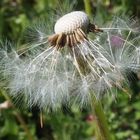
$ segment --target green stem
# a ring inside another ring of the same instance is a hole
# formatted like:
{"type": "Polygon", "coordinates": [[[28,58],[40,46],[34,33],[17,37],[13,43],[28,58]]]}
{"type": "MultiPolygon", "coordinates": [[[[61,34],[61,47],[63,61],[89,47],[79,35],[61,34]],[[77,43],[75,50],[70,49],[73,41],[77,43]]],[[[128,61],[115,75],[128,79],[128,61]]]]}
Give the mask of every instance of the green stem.
{"type": "Polygon", "coordinates": [[[92,15],[92,9],[90,0],[84,0],[84,4],[86,13],[90,16],[92,15]]]}
{"type": "Polygon", "coordinates": [[[94,113],[96,117],[96,131],[95,129],[96,136],[97,138],[95,139],[100,140],[112,140],[109,130],[105,115],[100,101],[101,100],[97,100],[95,96],[93,98],[92,107],[94,111],[94,113]]]}

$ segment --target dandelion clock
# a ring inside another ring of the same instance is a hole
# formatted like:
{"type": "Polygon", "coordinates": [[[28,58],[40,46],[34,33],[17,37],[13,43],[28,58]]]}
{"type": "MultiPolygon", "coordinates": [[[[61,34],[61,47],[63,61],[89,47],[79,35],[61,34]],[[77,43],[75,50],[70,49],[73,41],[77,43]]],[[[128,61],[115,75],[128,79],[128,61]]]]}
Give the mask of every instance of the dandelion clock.
{"type": "MultiPolygon", "coordinates": [[[[100,99],[104,96],[108,95],[114,97],[117,95],[111,91],[115,87],[124,90],[124,85],[130,84],[127,78],[130,72],[138,72],[140,68],[140,43],[139,30],[135,25],[135,21],[130,23],[123,20],[121,18],[115,17],[112,22],[108,27],[100,28],[96,25],[92,23],[86,13],[81,11],[74,11],[59,18],[54,25],[54,30],[52,33],[48,34],[44,32],[47,27],[47,22],[42,26],[37,26],[28,30],[26,38],[30,41],[24,45],[29,48],[21,51],[16,51],[12,49],[10,53],[5,49],[1,49],[1,70],[4,76],[9,78],[8,83],[8,87],[12,96],[17,97],[22,93],[24,96],[27,103],[30,107],[36,105],[43,109],[57,111],[62,105],[69,106],[76,103],[79,107],[92,106],[97,117],[98,135],[98,139],[103,140],[111,140],[111,136],[110,136],[101,106],[100,99]]],[[[2,47],[6,48],[6,44],[2,47]]]]}

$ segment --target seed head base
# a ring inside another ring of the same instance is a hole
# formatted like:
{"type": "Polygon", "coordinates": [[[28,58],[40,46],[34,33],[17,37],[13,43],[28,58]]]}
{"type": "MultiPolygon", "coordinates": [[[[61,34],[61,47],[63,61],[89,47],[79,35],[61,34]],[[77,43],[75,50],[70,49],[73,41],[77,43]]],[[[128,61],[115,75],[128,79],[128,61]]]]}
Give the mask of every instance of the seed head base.
{"type": "Polygon", "coordinates": [[[67,46],[71,48],[72,47],[76,46],[76,45],[81,43],[85,40],[88,40],[87,35],[90,32],[96,33],[98,32],[102,32],[101,28],[100,30],[96,25],[90,23],[88,16],[83,12],[79,11],[75,11],[65,15],[58,20],[55,25],[55,34],[52,35],[48,37],[48,41],[52,47],[53,46],[57,48],[57,49],[62,48],[66,45],[67,46]]]}

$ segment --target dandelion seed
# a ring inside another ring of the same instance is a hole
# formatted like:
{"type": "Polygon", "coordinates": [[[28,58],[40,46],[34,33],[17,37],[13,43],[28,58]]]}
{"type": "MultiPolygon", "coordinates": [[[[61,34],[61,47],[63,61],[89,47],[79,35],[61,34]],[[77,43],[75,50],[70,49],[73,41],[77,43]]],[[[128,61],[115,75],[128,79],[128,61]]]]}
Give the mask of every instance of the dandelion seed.
{"type": "Polygon", "coordinates": [[[96,25],[90,23],[88,16],[83,12],[79,11],[75,11],[67,14],[60,18],[56,23],[54,28],[55,32],[56,33],[48,38],[50,39],[48,39],[52,46],[59,48],[66,46],[64,45],[67,44],[67,46],[72,47],[82,42],[86,39],[87,41],[87,33],[90,32],[102,32],[101,28],[100,30],[96,25]]]}
{"type": "MultiPolygon", "coordinates": [[[[18,96],[21,92],[25,95],[28,105],[31,106],[37,105],[41,108],[49,110],[50,109],[55,110],[59,108],[64,104],[69,106],[74,103],[78,104],[81,107],[90,104],[92,95],[99,99],[106,93],[112,93],[112,87],[123,89],[123,84],[124,82],[128,83],[127,76],[130,71],[138,72],[140,68],[140,57],[139,50],[140,46],[139,37],[139,33],[123,20],[119,18],[115,18],[110,26],[106,28],[99,28],[95,25],[91,23],[87,15],[83,12],[79,11],[75,11],[67,14],[60,18],[55,24],[54,29],[55,34],[49,35],[45,33],[37,28],[37,32],[30,30],[29,38],[31,37],[40,38],[39,41],[27,42],[29,50],[24,52],[26,55],[22,59],[14,50],[9,54],[5,51],[1,51],[5,55],[0,63],[4,66],[5,75],[10,78],[9,81],[9,87],[13,96],[18,96]],[[97,33],[101,33],[94,40],[88,37],[88,32],[97,33]]],[[[44,29],[46,27],[44,23],[44,27],[40,26],[44,29]]],[[[111,94],[112,96],[116,96],[115,94],[111,94]]]]}

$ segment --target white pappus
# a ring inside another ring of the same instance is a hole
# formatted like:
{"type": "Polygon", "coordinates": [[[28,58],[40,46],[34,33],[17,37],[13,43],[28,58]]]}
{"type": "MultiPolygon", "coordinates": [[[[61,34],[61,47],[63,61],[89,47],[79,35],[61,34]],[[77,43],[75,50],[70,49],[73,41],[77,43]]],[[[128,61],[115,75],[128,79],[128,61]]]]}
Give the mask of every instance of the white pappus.
{"type": "MultiPolygon", "coordinates": [[[[65,15],[58,20],[55,25],[55,33],[52,35],[44,33],[43,29],[48,27],[47,22],[41,26],[37,26],[31,29],[27,38],[33,39],[33,44],[31,39],[26,45],[28,49],[23,51],[16,52],[13,48],[9,54],[7,50],[2,49],[0,50],[1,58],[0,62],[1,68],[1,72],[3,73],[4,77],[8,79],[10,94],[15,97],[22,93],[24,96],[29,106],[37,105],[41,108],[55,110],[64,105],[68,106],[75,103],[81,106],[90,104],[91,98],[93,95],[99,99],[106,93],[111,92],[113,87],[123,89],[123,83],[127,82],[127,75],[131,72],[138,72],[140,68],[140,39],[139,30],[133,27],[134,22],[128,23],[119,17],[115,17],[109,27],[103,28],[99,28],[95,25],[91,23],[86,13],[79,11],[75,11],[65,15]],[[89,32],[93,33],[93,38],[88,36],[89,32]],[[98,34],[96,37],[95,33],[98,34]]],[[[111,95],[116,96],[113,92],[111,95]]]]}

